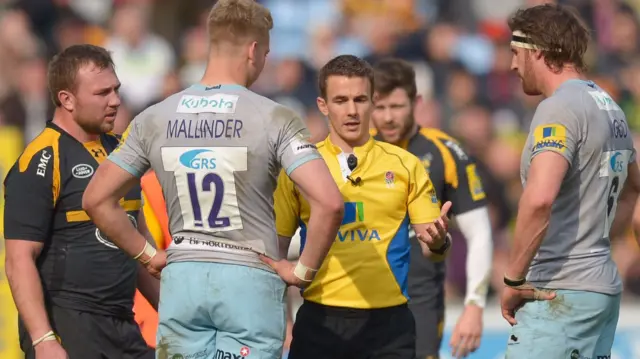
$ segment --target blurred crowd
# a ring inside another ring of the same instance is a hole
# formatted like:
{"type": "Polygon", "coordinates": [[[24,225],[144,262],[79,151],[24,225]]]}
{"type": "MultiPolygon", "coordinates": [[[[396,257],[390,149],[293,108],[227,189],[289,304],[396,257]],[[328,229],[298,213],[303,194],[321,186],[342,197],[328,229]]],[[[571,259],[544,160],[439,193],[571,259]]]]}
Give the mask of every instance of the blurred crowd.
{"type": "MultiPolygon", "coordinates": [[[[533,112],[541,99],[524,95],[518,78],[510,72],[511,53],[506,19],[516,8],[550,1],[508,0],[259,0],[271,9],[275,24],[267,67],[252,89],[296,110],[304,117],[315,139],[321,139],[328,131],[326,121],[316,109],[316,75],[319,68],[334,55],[350,53],[374,62],[387,56],[400,57],[414,64],[418,79],[418,90],[423,99],[415,119],[423,126],[440,128],[457,138],[476,159],[490,201],[495,240],[493,288],[500,287],[521,187],[519,169],[520,154],[533,112]]],[[[46,65],[51,56],[61,49],[76,43],[91,43],[103,46],[112,52],[122,87],[123,104],[118,115],[118,131],[122,131],[131,119],[144,108],[198,81],[206,64],[207,50],[205,19],[214,0],[0,0],[0,179],[25,145],[40,132],[53,111],[46,83],[46,65]]],[[[593,41],[588,53],[589,77],[609,92],[625,111],[632,129],[640,133],[640,0],[557,0],[575,6],[593,31],[593,41]]],[[[614,254],[625,280],[627,295],[640,294],[640,262],[640,250],[630,232],[626,237],[614,239],[614,254]]],[[[465,243],[457,239],[449,262],[447,294],[451,299],[463,297],[465,285],[465,243]]]]}

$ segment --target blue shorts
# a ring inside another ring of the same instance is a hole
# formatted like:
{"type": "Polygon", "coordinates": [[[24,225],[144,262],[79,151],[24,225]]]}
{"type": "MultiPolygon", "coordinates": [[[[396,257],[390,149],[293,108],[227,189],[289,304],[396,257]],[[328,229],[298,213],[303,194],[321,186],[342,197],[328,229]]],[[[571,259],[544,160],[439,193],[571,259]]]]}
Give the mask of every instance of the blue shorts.
{"type": "Polygon", "coordinates": [[[545,358],[588,359],[609,358],[615,335],[619,314],[621,296],[582,291],[557,290],[555,299],[548,301],[539,301],[529,302],[516,312],[516,325],[512,327],[505,358],[545,358]]]}
{"type": "Polygon", "coordinates": [[[285,293],[286,286],[279,276],[267,271],[246,266],[205,262],[179,262],[169,264],[162,272],[159,309],[159,324],[157,334],[156,359],[208,359],[219,358],[258,359],[281,359],[286,327],[285,313],[286,309],[285,293]]]}

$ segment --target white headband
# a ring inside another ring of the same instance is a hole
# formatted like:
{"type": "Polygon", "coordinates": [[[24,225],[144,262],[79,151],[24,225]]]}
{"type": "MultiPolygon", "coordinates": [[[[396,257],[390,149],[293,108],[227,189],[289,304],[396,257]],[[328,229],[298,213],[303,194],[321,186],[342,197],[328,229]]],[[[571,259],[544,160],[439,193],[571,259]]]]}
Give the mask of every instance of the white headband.
{"type": "MultiPolygon", "coordinates": [[[[532,38],[521,31],[517,30],[512,32],[512,38],[510,44],[514,47],[518,47],[526,49],[534,50],[549,51],[549,49],[539,46],[533,43],[532,38]]],[[[561,49],[556,49],[557,52],[561,52],[561,49]]]]}

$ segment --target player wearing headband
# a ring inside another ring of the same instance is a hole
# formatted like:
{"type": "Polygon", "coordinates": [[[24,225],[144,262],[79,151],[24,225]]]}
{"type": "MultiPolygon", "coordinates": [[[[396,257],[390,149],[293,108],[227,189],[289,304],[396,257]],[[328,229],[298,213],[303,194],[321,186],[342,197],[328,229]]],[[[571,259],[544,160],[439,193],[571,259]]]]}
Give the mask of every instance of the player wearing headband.
{"type": "Polygon", "coordinates": [[[583,57],[589,41],[589,31],[574,12],[563,6],[546,4],[518,11],[508,22],[513,34],[511,45],[513,54],[512,69],[519,74],[525,94],[545,96],[536,111],[522,156],[521,171],[524,191],[520,200],[513,245],[504,279],[505,287],[501,297],[502,315],[512,326],[506,357],[517,358],[609,358],[618,319],[622,284],[610,252],[610,238],[628,226],[640,188],[640,173],[635,162],[636,154],[623,112],[607,93],[593,82],[584,79],[585,65],[583,57]]]}

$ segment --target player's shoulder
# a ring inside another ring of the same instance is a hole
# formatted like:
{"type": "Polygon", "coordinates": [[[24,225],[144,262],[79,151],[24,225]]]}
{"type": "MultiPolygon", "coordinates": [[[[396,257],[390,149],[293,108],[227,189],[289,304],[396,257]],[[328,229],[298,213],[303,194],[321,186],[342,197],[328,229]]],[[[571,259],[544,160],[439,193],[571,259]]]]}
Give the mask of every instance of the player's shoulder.
{"type": "Polygon", "coordinates": [[[49,124],[48,124],[42,132],[27,145],[19,157],[16,164],[20,172],[25,172],[31,163],[44,163],[48,164],[53,157],[58,158],[60,151],[60,147],[61,143],[60,138],[62,133],[49,124]]]}
{"type": "Polygon", "coordinates": [[[451,155],[455,160],[462,161],[467,161],[469,158],[461,143],[454,137],[441,130],[432,128],[421,128],[419,132],[425,139],[435,144],[440,149],[442,156],[451,155]]]}

